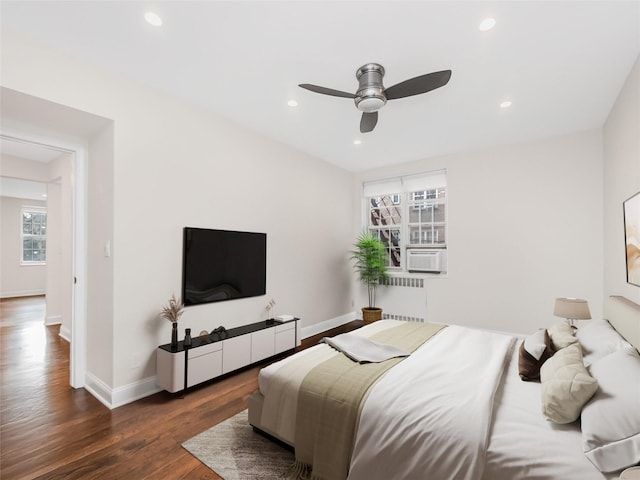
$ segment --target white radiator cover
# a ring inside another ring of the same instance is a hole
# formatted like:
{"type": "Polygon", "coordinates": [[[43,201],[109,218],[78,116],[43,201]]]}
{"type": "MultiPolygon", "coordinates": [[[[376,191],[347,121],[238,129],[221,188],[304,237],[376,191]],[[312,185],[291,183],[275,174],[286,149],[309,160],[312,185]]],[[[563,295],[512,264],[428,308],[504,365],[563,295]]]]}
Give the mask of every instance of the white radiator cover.
{"type": "Polygon", "coordinates": [[[426,311],[427,303],[425,281],[423,278],[419,278],[404,276],[393,276],[378,288],[376,301],[377,305],[383,309],[383,318],[387,318],[406,321],[426,322],[426,311]]]}

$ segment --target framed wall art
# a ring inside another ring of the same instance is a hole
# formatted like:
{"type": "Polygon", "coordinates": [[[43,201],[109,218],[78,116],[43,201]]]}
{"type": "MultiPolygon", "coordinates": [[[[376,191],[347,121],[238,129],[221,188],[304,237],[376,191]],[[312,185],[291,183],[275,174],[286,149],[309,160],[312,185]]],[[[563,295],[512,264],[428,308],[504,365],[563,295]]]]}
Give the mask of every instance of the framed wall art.
{"type": "Polygon", "coordinates": [[[640,191],[628,199],[623,202],[624,227],[625,233],[626,269],[627,273],[627,282],[640,287],[640,191]]]}

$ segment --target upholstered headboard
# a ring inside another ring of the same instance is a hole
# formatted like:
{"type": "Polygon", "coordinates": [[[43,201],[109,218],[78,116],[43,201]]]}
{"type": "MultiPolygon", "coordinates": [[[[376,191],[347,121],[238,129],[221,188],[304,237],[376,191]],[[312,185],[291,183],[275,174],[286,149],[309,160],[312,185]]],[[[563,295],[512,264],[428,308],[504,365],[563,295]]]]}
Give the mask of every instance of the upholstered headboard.
{"type": "Polygon", "coordinates": [[[608,320],[621,335],[638,350],[640,351],[640,305],[622,296],[611,296],[605,299],[604,312],[604,318],[608,320]]]}

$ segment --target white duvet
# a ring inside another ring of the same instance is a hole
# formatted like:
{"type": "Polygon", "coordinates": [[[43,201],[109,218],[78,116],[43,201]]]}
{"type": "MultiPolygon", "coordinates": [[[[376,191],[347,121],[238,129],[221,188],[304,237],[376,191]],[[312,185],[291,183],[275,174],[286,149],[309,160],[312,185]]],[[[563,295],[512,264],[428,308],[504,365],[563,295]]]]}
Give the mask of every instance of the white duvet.
{"type": "Polygon", "coordinates": [[[349,480],[402,479],[460,479],[477,480],[482,478],[491,424],[494,396],[515,339],[507,336],[450,325],[391,370],[373,386],[363,407],[352,456],[349,480]]]}

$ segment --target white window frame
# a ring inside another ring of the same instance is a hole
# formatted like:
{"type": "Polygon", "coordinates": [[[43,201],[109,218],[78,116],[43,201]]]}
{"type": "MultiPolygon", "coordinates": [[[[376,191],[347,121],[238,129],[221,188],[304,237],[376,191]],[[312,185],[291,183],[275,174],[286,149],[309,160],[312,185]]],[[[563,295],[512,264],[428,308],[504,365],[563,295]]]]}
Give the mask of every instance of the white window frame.
{"type": "Polygon", "coordinates": [[[46,265],[47,247],[47,237],[46,232],[44,235],[38,234],[24,234],[24,217],[25,213],[35,213],[47,215],[47,207],[23,205],[21,208],[20,217],[20,256],[20,264],[25,266],[36,265],[46,265]],[[44,240],[45,244],[45,260],[25,260],[24,241],[27,238],[36,238],[44,240]]]}
{"type": "Polygon", "coordinates": [[[396,177],[368,182],[363,182],[363,193],[362,197],[363,211],[363,230],[369,230],[373,231],[385,229],[400,230],[400,254],[401,258],[399,267],[389,266],[389,272],[407,273],[407,251],[415,249],[433,249],[446,250],[448,237],[448,193],[446,170],[439,170],[420,174],[396,177]],[[445,242],[438,244],[410,244],[411,227],[417,223],[410,221],[411,210],[419,207],[416,202],[428,203],[432,205],[442,205],[444,209],[444,222],[431,222],[432,226],[439,225],[444,228],[445,242]],[[396,196],[401,196],[400,214],[401,218],[399,225],[388,225],[384,227],[371,227],[371,198],[378,197],[385,195],[390,196],[394,201],[396,196]],[[435,198],[414,199],[412,193],[418,191],[440,190],[444,188],[444,196],[435,198]]]}

